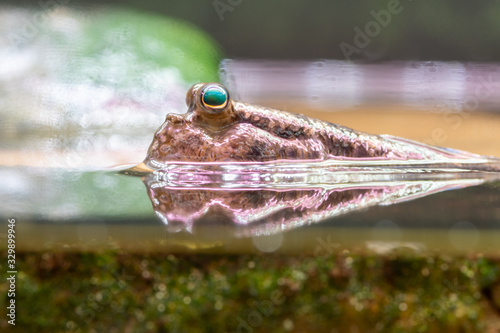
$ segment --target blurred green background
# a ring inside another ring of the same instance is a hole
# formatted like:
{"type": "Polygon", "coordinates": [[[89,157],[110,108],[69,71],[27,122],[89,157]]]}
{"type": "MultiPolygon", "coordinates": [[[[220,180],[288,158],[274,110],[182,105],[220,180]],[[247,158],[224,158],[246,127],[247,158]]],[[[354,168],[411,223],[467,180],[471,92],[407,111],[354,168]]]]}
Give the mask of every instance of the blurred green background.
{"type": "Polygon", "coordinates": [[[419,1],[367,1],[309,1],[291,0],[267,1],[263,0],[167,1],[108,0],[102,1],[41,0],[10,1],[3,2],[38,8],[56,3],[65,3],[69,5],[87,7],[91,4],[106,5],[120,5],[188,20],[212,36],[221,44],[228,58],[300,59],[313,58],[344,59],[344,55],[339,45],[343,42],[353,45],[357,27],[364,31],[367,23],[374,20],[371,11],[379,12],[396,5],[399,13],[391,16],[390,23],[381,28],[379,32],[361,52],[353,55],[352,59],[372,61],[395,60],[500,61],[500,1],[431,0],[419,1]]]}

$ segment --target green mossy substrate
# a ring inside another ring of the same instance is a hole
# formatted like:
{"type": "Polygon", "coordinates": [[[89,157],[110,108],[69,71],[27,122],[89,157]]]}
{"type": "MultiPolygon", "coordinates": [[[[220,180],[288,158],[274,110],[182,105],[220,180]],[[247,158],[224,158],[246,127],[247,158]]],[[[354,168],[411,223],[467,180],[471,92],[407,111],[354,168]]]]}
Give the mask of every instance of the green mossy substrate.
{"type": "MultiPolygon", "coordinates": [[[[204,254],[178,255],[160,253],[132,254],[113,252],[99,253],[48,252],[44,253],[18,253],[16,259],[18,271],[16,285],[16,328],[6,323],[7,282],[1,281],[0,330],[12,329],[24,332],[377,332],[482,332],[497,328],[500,316],[500,261],[491,259],[411,256],[403,255],[391,257],[343,254],[322,258],[262,254],[244,255],[208,255],[204,254]]],[[[5,253],[0,259],[0,270],[7,272],[5,253]]]]}

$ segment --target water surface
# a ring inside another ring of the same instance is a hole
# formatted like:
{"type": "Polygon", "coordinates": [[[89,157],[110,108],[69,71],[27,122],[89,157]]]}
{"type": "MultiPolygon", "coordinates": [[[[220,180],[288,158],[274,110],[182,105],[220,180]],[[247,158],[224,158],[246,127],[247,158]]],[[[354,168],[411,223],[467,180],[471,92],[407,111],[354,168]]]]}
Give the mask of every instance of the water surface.
{"type": "Polygon", "coordinates": [[[125,250],[142,251],[241,253],[256,252],[312,253],[325,250],[373,251],[383,253],[397,251],[499,254],[500,250],[498,239],[500,235],[500,183],[497,176],[481,174],[462,175],[460,179],[403,175],[397,177],[345,183],[324,183],[319,176],[307,183],[286,184],[237,187],[230,183],[220,184],[177,185],[156,179],[150,175],[142,178],[122,175],[114,171],[90,172],[66,172],[29,168],[4,168],[0,169],[3,183],[7,185],[0,196],[3,203],[2,219],[16,217],[19,235],[17,246],[25,250],[59,249],[90,250],[121,248],[125,250]]]}

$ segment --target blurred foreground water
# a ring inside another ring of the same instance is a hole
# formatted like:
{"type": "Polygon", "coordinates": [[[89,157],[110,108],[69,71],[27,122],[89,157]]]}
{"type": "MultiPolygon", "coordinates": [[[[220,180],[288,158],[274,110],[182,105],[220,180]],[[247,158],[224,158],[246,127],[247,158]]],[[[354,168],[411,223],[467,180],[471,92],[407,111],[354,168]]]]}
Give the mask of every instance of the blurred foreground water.
{"type": "Polygon", "coordinates": [[[197,250],[228,253],[244,253],[257,251],[307,254],[318,250],[318,246],[326,242],[338,250],[345,249],[353,251],[384,253],[401,250],[419,253],[441,253],[498,255],[500,231],[500,184],[497,175],[479,174],[462,175],[460,180],[428,174],[426,178],[413,179],[408,175],[378,177],[367,176],[365,181],[353,182],[323,183],[318,175],[313,182],[274,186],[270,184],[261,186],[243,187],[228,183],[208,186],[182,185],[155,180],[153,175],[143,179],[106,172],[52,172],[22,169],[12,170],[1,168],[1,174],[9,194],[2,195],[2,218],[16,217],[18,232],[24,236],[18,240],[17,248],[25,250],[57,249],[92,250],[118,248],[142,252],[151,251],[183,252],[197,250]]]}

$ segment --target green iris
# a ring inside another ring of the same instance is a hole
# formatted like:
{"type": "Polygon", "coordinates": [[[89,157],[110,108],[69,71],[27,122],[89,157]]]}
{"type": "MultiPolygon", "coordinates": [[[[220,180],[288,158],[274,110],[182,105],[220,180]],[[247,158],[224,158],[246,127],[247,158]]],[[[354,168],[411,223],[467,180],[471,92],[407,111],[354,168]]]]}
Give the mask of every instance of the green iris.
{"type": "Polygon", "coordinates": [[[227,92],[222,88],[220,87],[207,87],[203,93],[202,100],[204,105],[211,108],[222,108],[226,105],[228,98],[227,92]]]}

